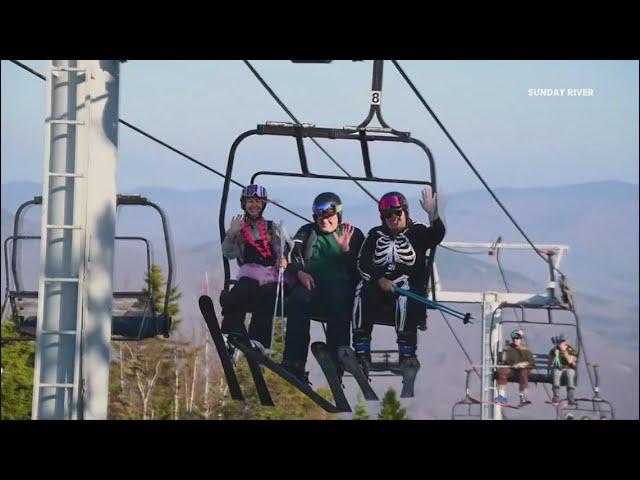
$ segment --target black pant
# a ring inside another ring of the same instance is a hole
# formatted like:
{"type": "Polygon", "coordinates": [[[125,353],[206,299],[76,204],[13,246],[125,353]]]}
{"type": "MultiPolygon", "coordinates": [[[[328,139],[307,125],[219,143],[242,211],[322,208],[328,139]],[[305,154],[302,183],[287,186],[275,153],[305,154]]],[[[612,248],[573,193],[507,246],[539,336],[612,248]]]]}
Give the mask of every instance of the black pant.
{"type": "MultiPolygon", "coordinates": [[[[357,342],[370,341],[374,322],[394,323],[397,334],[397,344],[406,345],[417,348],[417,332],[418,324],[426,317],[426,305],[411,298],[383,292],[376,282],[362,282],[360,293],[360,309],[354,312],[353,325],[353,338],[354,344],[357,342]]],[[[425,296],[425,288],[415,288],[409,284],[409,289],[417,295],[425,296]]]]}
{"type": "Polygon", "coordinates": [[[221,329],[223,333],[240,333],[244,331],[244,320],[247,312],[253,312],[248,334],[251,339],[258,341],[268,349],[271,344],[271,336],[273,317],[273,311],[277,288],[277,284],[271,283],[260,286],[257,281],[243,276],[226,295],[223,301],[223,318],[221,329]]]}
{"type": "Polygon", "coordinates": [[[283,362],[303,368],[306,363],[310,340],[310,317],[315,314],[326,319],[327,346],[335,362],[338,346],[348,346],[350,341],[350,323],[353,301],[353,289],[349,281],[335,281],[318,284],[311,292],[299,284],[293,289],[286,302],[287,327],[283,362]]]}

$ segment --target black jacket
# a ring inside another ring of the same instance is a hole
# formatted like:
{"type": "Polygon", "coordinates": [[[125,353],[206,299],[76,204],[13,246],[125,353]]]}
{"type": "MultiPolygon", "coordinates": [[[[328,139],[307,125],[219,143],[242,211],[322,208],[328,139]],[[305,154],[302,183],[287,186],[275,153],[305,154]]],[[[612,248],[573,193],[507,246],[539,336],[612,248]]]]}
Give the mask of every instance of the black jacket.
{"type": "Polygon", "coordinates": [[[392,237],[390,230],[384,225],[375,227],[370,230],[360,252],[357,265],[363,280],[372,282],[384,277],[394,280],[402,275],[409,275],[410,285],[422,285],[426,283],[426,252],[437,245],[443,240],[445,233],[445,226],[441,219],[437,218],[430,227],[419,223],[412,223],[402,232],[392,237]]]}
{"type": "MultiPolygon", "coordinates": [[[[297,275],[298,271],[302,270],[309,273],[309,261],[313,251],[313,247],[318,237],[316,223],[309,223],[302,226],[295,235],[293,239],[295,243],[292,251],[291,260],[286,270],[297,275]]],[[[342,257],[349,277],[355,287],[360,278],[357,267],[357,257],[364,240],[364,236],[361,230],[354,226],[354,231],[350,241],[350,248],[348,252],[343,253],[342,257]]]]}
{"type": "Polygon", "coordinates": [[[550,366],[557,366],[562,369],[570,368],[575,369],[577,366],[577,358],[578,354],[571,346],[567,346],[566,354],[562,354],[560,348],[554,348],[550,350],[548,362],[550,366]],[[573,357],[573,364],[568,361],[570,360],[566,357],[573,357]]]}

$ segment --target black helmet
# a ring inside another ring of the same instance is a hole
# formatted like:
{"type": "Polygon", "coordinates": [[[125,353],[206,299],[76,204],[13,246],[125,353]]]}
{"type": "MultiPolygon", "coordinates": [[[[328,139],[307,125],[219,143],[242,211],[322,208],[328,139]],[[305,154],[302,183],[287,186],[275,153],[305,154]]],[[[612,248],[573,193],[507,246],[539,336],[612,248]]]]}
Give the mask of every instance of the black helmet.
{"type": "Polygon", "coordinates": [[[340,224],[342,221],[342,215],[343,207],[342,202],[339,196],[332,192],[325,192],[318,195],[313,201],[312,210],[314,218],[333,215],[337,213],[340,224]]]}

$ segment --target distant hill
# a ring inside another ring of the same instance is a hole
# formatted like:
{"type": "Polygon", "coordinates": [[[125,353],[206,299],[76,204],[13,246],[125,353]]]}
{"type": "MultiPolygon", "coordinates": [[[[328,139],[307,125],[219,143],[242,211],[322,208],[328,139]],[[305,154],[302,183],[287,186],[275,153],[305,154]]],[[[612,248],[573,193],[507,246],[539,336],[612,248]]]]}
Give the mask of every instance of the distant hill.
{"type": "MultiPolygon", "coordinates": [[[[638,418],[638,186],[621,182],[598,182],[562,187],[519,189],[497,189],[496,193],[535,243],[566,243],[572,248],[560,268],[569,275],[575,293],[590,358],[601,363],[603,393],[618,406],[618,413],[626,418],[638,418]]],[[[204,334],[197,306],[197,296],[208,291],[216,303],[223,282],[218,225],[220,190],[185,192],[155,187],[126,192],[142,194],[162,207],[169,217],[176,256],[176,281],[183,293],[181,304],[185,337],[204,334]]],[[[404,402],[413,418],[448,418],[452,403],[464,396],[464,370],[468,365],[441,316],[435,312],[430,314],[428,331],[420,336],[420,360],[422,364],[415,399],[404,402]]],[[[450,195],[445,208],[448,241],[492,242],[501,234],[504,241],[524,242],[486,192],[480,190],[450,195]]],[[[437,263],[443,287],[449,290],[505,290],[494,258],[482,253],[465,255],[438,248],[437,263]]],[[[501,257],[511,291],[544,291],[547,275],[546,266],[531,252],[518,253],[502,251],[501,257]]],[[[128,206],[119,212],[118,234],[146,235],[153,241],[155,258],[166,273],[160,221],[155,211],[128,206]]],[[[144,275],[144,258],[139,247],[127,246],[116,250],[115,286],[134,289],[141,288],[144,275]]],[[[2,185],[2,239],[11,233],[14,213],[18,205],[41,192],[41,186],[33,182],[2,185]]],[[[345,218],[365,230],[379,221],[374,205],[355,190],[340,192],[345,204],[345,218]]],[[[306,217],[313,192],[293,188],[277,190],[277,198],[306,217]]],[[[474,360],[479,361],[479,324],[464,326],[453,320],[453,326],[474,360]]],[[[36,284],[39,261],[37,245],[24,251],[21,263],[25,283],[36,284]]],[[[548,348],[549,330],[526,327],[530,338],[540,350],[548,348]]],[[[381,327],[373,333],[376,346],[394,347],[393,329],[381,327]]],[[[518,418],[545,413],[543,388],[533,387],[536,406],[530,413],[513,414],[518,418]]],[[[39,209],[35,207],[28,215],[25,225],[29,231],[39,232],[39,209]]],[[[375,387],[380,394],[388,384],[399,388],[399,378],[376,378],[375,387]]],[[[230,197],[227,219],[240,209],[236,190],[230,197]]],[[[293,234],[302,221],[284,214],[287,229],[293,234]]],[[[411,216],[420,221],[426,217],[412,197],[411,216]]],[[[311,360],[311,378],[315,385],[323,385],[321,375],[311,360]]],[[[356,390],[348,378],[346,384],[350,399],[355,400],[356,390]]],[[[269,218],[280,218],[279,210],[269,205],[269,218]]],[[[313,338],[321,338],[322,330],[314,323],[313,338]]],[[[582,385],[589,383],[583,371],[582,385]]]]}

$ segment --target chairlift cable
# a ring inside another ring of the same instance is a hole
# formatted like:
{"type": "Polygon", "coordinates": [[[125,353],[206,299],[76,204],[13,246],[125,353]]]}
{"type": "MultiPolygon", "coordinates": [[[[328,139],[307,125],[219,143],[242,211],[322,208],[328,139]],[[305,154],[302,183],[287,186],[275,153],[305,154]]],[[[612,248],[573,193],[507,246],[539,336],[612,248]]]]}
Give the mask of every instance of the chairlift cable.
{"type": "Polygon", "coordinates": [[[442,248],[453,252],[468,255],[486,255],[488,251],[471,251],[473,252],[460,250],[454,248],[448,247],[441,244],[437,246],[439,247],[437,248],[442,248]]]}
{"type": "MultiPolygon", "coordinates": [[[[500,259],[500,249],[496,248],[495,252],[498,268],[507,292],[508,294],[511,291],[508,285],[506,278],[500,259]]],[[[512,309],[515,318],[520,328],[522,325],[522,317],[519,318],[517,314],[515,309],[512,309]]],[[[497,239],[496,244],[499,243],[497,239]]]]}
{"type": "Polygon", "coordinates": [[[445,313],[440,310],[439,311],[442,316],[444,320],[461,349],[472,367],[473,370],[479,378],[481,378],[470,356],[464,347],[464,346],[460,340],[445,314],[445,313]]]}
{"type": "MultiPolygon", "coordinates": [[[[532,248],[537,255],[547,263],[547,259],[536,247],[506,208],[498,198],[490,187],[452,137],[434,112],[427,103],[424,98],[404,71],[396,60],[392,60],[392,62],[401,75],[436,122],[471,169],[503,211],[532,248]]],[[[553,269],[561,275],[565,275],[554,265],[553,269]]]]}
{"type": "MultiPolygon", "coordinates": [[[[152,135],[121,118],[118,121],[125,126],[131,129],[153,141],[178,154],[205,169],[217,175],[222,178],[225,178],[225,175],[213,168],[152,135]]],[[[285,211],[299,218],[305,222],[310,221],[303,216],[272,200],[268,200],[268,202],[285,211]]],[[[43,80],[47,80],[45,76],[37,72],[19,61],[11,60],[12,64],[13,63],[43,80]]],[[[245,186],[233,179],[229,180],[237,186],[241,188],[245,186]]]]}

